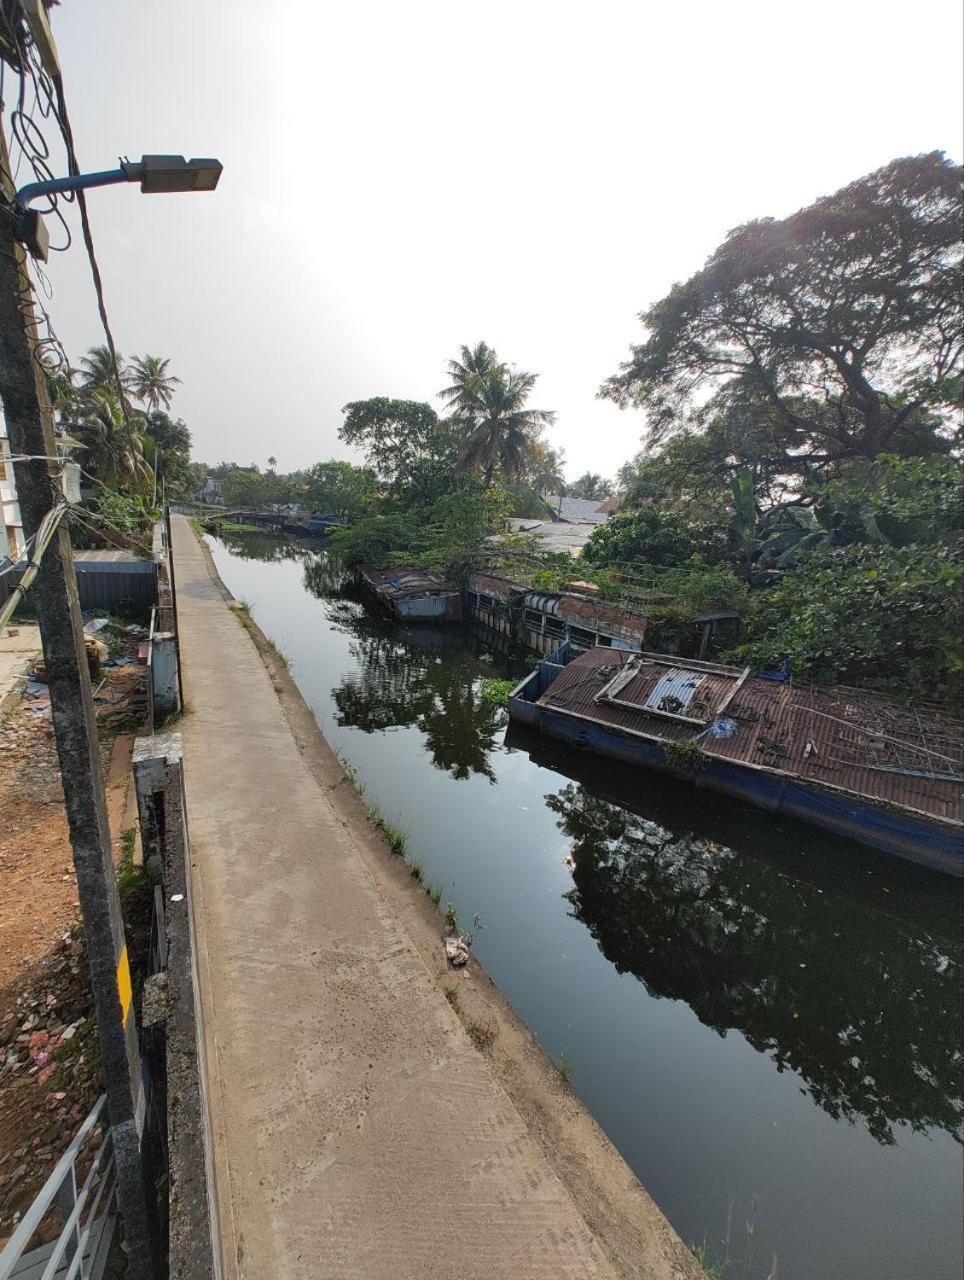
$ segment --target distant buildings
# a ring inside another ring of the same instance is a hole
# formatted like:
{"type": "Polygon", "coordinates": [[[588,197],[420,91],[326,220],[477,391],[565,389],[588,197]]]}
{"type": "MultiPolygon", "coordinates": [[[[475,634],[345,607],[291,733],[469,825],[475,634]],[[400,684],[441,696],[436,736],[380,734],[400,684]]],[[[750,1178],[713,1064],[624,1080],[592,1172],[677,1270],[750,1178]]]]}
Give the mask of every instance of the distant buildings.
{"type": "Polygon", "coordinates": [[[596,525],[604,524],[618,508],[620,499],[615,495],[602,500],[594,499],[590,500],[573,498],[557,495],[546,495],[543,500],[553,513],[553,520],[542,520],[535,518],[513,518],[508,521],[511,531],[534,534],[547,549],[553,551],[564,551],[578,556],[596,525]]]}
{"type": "Polygon", "coordinates": [[[198,492],[198,500],[203,503],[217,505],[221,504],[223,495],[222,490],[222,477],[208,474],[198,492]]]}

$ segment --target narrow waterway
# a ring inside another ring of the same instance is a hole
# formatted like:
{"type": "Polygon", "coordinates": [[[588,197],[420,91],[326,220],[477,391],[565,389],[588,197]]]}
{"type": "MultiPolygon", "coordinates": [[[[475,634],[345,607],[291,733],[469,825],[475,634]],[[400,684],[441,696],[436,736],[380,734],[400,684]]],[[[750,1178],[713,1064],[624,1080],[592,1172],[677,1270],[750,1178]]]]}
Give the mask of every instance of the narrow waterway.
{"type": "Polygon", "coordinates": [[[288,659],[292,674],[333,748],[352,765],[385,816],[407,830],[412,854],[475,931],[475,952],[552,1057],[572,1064],[573,1086],[683,1237],[699,1244],[732,1280],[959,1280],[962,1268],[961,886],[809,829],[512,730],[480,696],[481,679],[506,669],[468,629],[398,629],[376,623],[352,595],[337,565],[322,553],[255,534],[210,542],[221,577],[288,659]]]}

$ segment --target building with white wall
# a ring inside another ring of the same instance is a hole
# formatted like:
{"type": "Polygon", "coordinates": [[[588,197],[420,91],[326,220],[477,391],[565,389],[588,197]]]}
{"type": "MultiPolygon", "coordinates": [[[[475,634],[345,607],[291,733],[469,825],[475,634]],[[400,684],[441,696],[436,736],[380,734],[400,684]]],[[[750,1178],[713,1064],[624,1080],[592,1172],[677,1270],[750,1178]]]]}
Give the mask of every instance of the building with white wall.
{"type": "Polygon", "coordinates": [[[11,450],[5,422],[0,411],[0,560],[6,557],[16,559],[25,551],[25,542],[11,456],[11,450]]]}

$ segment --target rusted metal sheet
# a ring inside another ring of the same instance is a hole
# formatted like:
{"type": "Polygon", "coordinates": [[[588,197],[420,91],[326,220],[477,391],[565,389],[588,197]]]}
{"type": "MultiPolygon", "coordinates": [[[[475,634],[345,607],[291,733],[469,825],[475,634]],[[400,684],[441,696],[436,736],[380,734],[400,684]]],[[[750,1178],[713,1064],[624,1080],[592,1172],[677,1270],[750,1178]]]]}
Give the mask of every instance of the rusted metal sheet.
{"type": "Polygon", "coordinates": [[[469,590],[494,597],[507,602],[514,593],[518,592],[523,589],[508,579],[497,575],[482,573],[471,574],[468,584],[469,590]]]}
{"type": "Polygon", "coordinates": [[[641,661],[638,655],[596,648],[570,662],[538,700],[540,704],[595,723],[659,741],[695,740],[707,755],[919,812],[946,821],[964,823],[964,722],[928,708],[906,708],[862,691],[800,688],[749,675],[734,667],[701,672],[668,657],[661,663],[641,661]],[[702,730],[680,717],[670,719],[652,706],[654,696],[678,688],[679,672],[700,677],[685,707],[686,716],[707,721],[702,730]],[[616,694],[616,703],[599,696],[628,663],[640,668],[616,694]],[[715,711],[742,676],[744,680],[718,720],[715,711]]]}
{"type": "Polygon", "coordinates": [[[405,621],[422,622],[428,621],[461,622],[461,592],[447,584],[443,579],[416,568],[400,568],[378,569],[363,567],[357,570],[361,581],[392,614],[405,621]]]}
{"type": "Polygon", "coordinates": [[[604,601],[563,594],[559,599],[556,614],[569,624],[604,634],[616,635],[624,639],[642,643],[647,627],[647,619],[642,615],[633,613],[604,601]]]}

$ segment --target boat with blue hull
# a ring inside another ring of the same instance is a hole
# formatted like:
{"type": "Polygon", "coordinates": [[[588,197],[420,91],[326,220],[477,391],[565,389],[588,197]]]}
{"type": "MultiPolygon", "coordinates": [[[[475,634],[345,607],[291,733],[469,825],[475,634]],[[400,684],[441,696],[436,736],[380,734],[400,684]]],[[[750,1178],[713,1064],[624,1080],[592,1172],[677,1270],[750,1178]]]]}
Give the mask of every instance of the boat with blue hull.
{"type": "Polygon", "coordinates": [[[786,814],[949,875],[964,876],[964,771],[962,722],[936,709],[904,706],[859,689],[803,687],[744,669],[661,654],[596,647],[583,652],[567,641],[540,663],[514,690],[509,700],[509,718],[578,748],[625,762],[658,769],[773,812],[786,814]]]}

